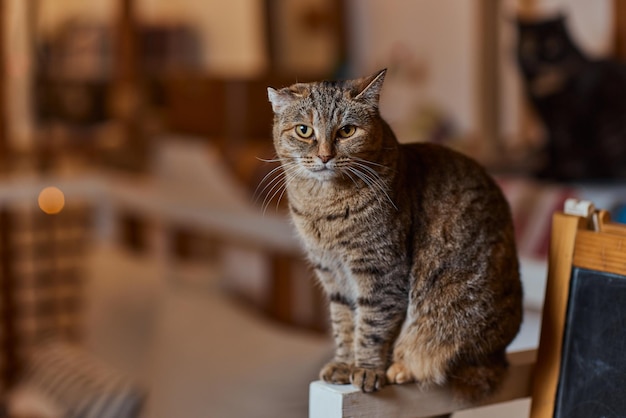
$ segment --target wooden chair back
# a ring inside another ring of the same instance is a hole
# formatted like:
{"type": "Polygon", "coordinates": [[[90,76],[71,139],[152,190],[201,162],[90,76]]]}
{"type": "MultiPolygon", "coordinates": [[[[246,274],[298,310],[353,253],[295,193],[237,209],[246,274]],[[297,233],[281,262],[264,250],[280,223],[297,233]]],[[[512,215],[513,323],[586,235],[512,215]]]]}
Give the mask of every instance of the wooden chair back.
{"type": "Polygon", "coordinates": [[[590,202],[567,201],[565,212],[556,213],[553,218],[552,234],[549,256],[549,267],[540,339],[533,383],[531,413],[532,418],[591,416],[591,408],[598,413],[605,408],[615,408],[615,399],[624,398],[609,392],[622,389],[616,388],[611,374],[601,375],[619,369],[622,375],[626,372],[626,364],[621,359],[623,355],[616,357],[610,352],[626,342],[626,322],[619,320],[623,314],[626,319],[626,303],[611,303],[622,294],[626,296],[626,226],[611,222],[608,212],[595,210],[590,202]],[[594,394],[592,401],[585,400],[589,389],[580,386],[582,381],[589,381],[594,377],[585,372],[581,377],[580,370],[593,370],[607,390],[595,386],[603,395],[594,394]],[[572,388],[574,379],[578,388],[572,388]],[[607,327],[613,327],[607,335],[607,327]]]}

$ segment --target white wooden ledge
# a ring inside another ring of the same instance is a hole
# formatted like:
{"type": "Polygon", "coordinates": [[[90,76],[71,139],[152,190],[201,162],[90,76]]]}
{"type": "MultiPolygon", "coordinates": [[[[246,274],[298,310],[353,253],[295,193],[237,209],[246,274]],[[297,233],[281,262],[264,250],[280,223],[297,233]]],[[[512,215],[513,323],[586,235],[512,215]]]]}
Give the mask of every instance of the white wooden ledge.
{"type": "Polygon", "coordinates": [[[310,386],[309,403],[309,418],[341,418],[354,417],[367,418],[384,417],[407,418],[433,417],[471,408],[505,402],[530,396],[531,392],[532,374],[536,358],[536,350],[514,352],[508,355],[510,365],[509,372],[503,386],[494,396],[479,404],[473,404],[460,402],[454,399],[449,389],[445,387],[435,387],[426,391],[421,391],[414,385],[390,385],[373,394],[362,393],[351,385],[333,385],[318,381],[312,382],[310,386]]]}

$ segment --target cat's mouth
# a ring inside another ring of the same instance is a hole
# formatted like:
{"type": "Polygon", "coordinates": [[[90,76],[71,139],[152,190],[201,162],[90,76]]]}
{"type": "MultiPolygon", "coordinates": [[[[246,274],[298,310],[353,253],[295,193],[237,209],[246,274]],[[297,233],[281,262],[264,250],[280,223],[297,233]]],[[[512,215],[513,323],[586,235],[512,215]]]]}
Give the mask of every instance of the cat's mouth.
{"type": "Polygon", "coordinates": [[[329,165],[322,165],[320,166],[309,167],[309,171],[315,179],[322,180],[329,180],[337,176],[337,171],[332,167],[327,166],[329,165]]]}
{"type": "Polygon", "coordinates": [[[333,170],[329,167],[325,165],[321,166],[318,166],[310,168],[311,171],[316,172],[328,171],[332,171],[333,170]]]}

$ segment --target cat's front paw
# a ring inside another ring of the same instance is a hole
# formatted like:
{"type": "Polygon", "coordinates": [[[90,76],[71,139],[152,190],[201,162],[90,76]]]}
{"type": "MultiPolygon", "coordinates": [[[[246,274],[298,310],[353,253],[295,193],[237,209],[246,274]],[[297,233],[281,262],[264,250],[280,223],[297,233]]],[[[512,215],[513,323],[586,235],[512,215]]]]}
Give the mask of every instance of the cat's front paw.
{"type": "Polygon", "coordinates": [[[410,371],[406,368],[404,364],[400,362],[394,362],[388,369],[386,373],[386,377],[390,383],[401,384],[407,383],[416,381],[415,379],[410,371]]]}
{"type": "Polygon", "coordinates": [[[320,379],[326,382],[336,384],[346,384],[350,383],[350,377],[352,370],[353,366],[347,363],[331,361],[324,366],[320,372],[320,379]]]}
{"type": "Polygon", "coordinates": [[[364,392],[373,392],[382,388],[386,384],[385,375],[385,370],[376,368],[354,367],[350,379],[351,383],[356,387],[360,389],[364,392]]]}

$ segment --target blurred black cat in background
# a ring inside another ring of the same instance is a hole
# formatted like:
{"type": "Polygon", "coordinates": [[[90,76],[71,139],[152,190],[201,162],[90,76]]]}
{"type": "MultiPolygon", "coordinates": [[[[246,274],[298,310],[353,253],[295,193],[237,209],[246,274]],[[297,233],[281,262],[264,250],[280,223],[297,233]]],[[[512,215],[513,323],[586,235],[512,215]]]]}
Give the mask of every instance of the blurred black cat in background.
{"type": "Polygon", "coordinates": [[[544,125],[547,133],[546,154],[547,160],[537,175],[543,178],[563,181],[586,180],[626,179],[626,65],[613,60],[595,60],[588,57],[573,41],[567,30],[565,17],[561,15],[554,18],[538,21],[518,20],[518,42],[517,57],[527,95],[544,125]]]}

